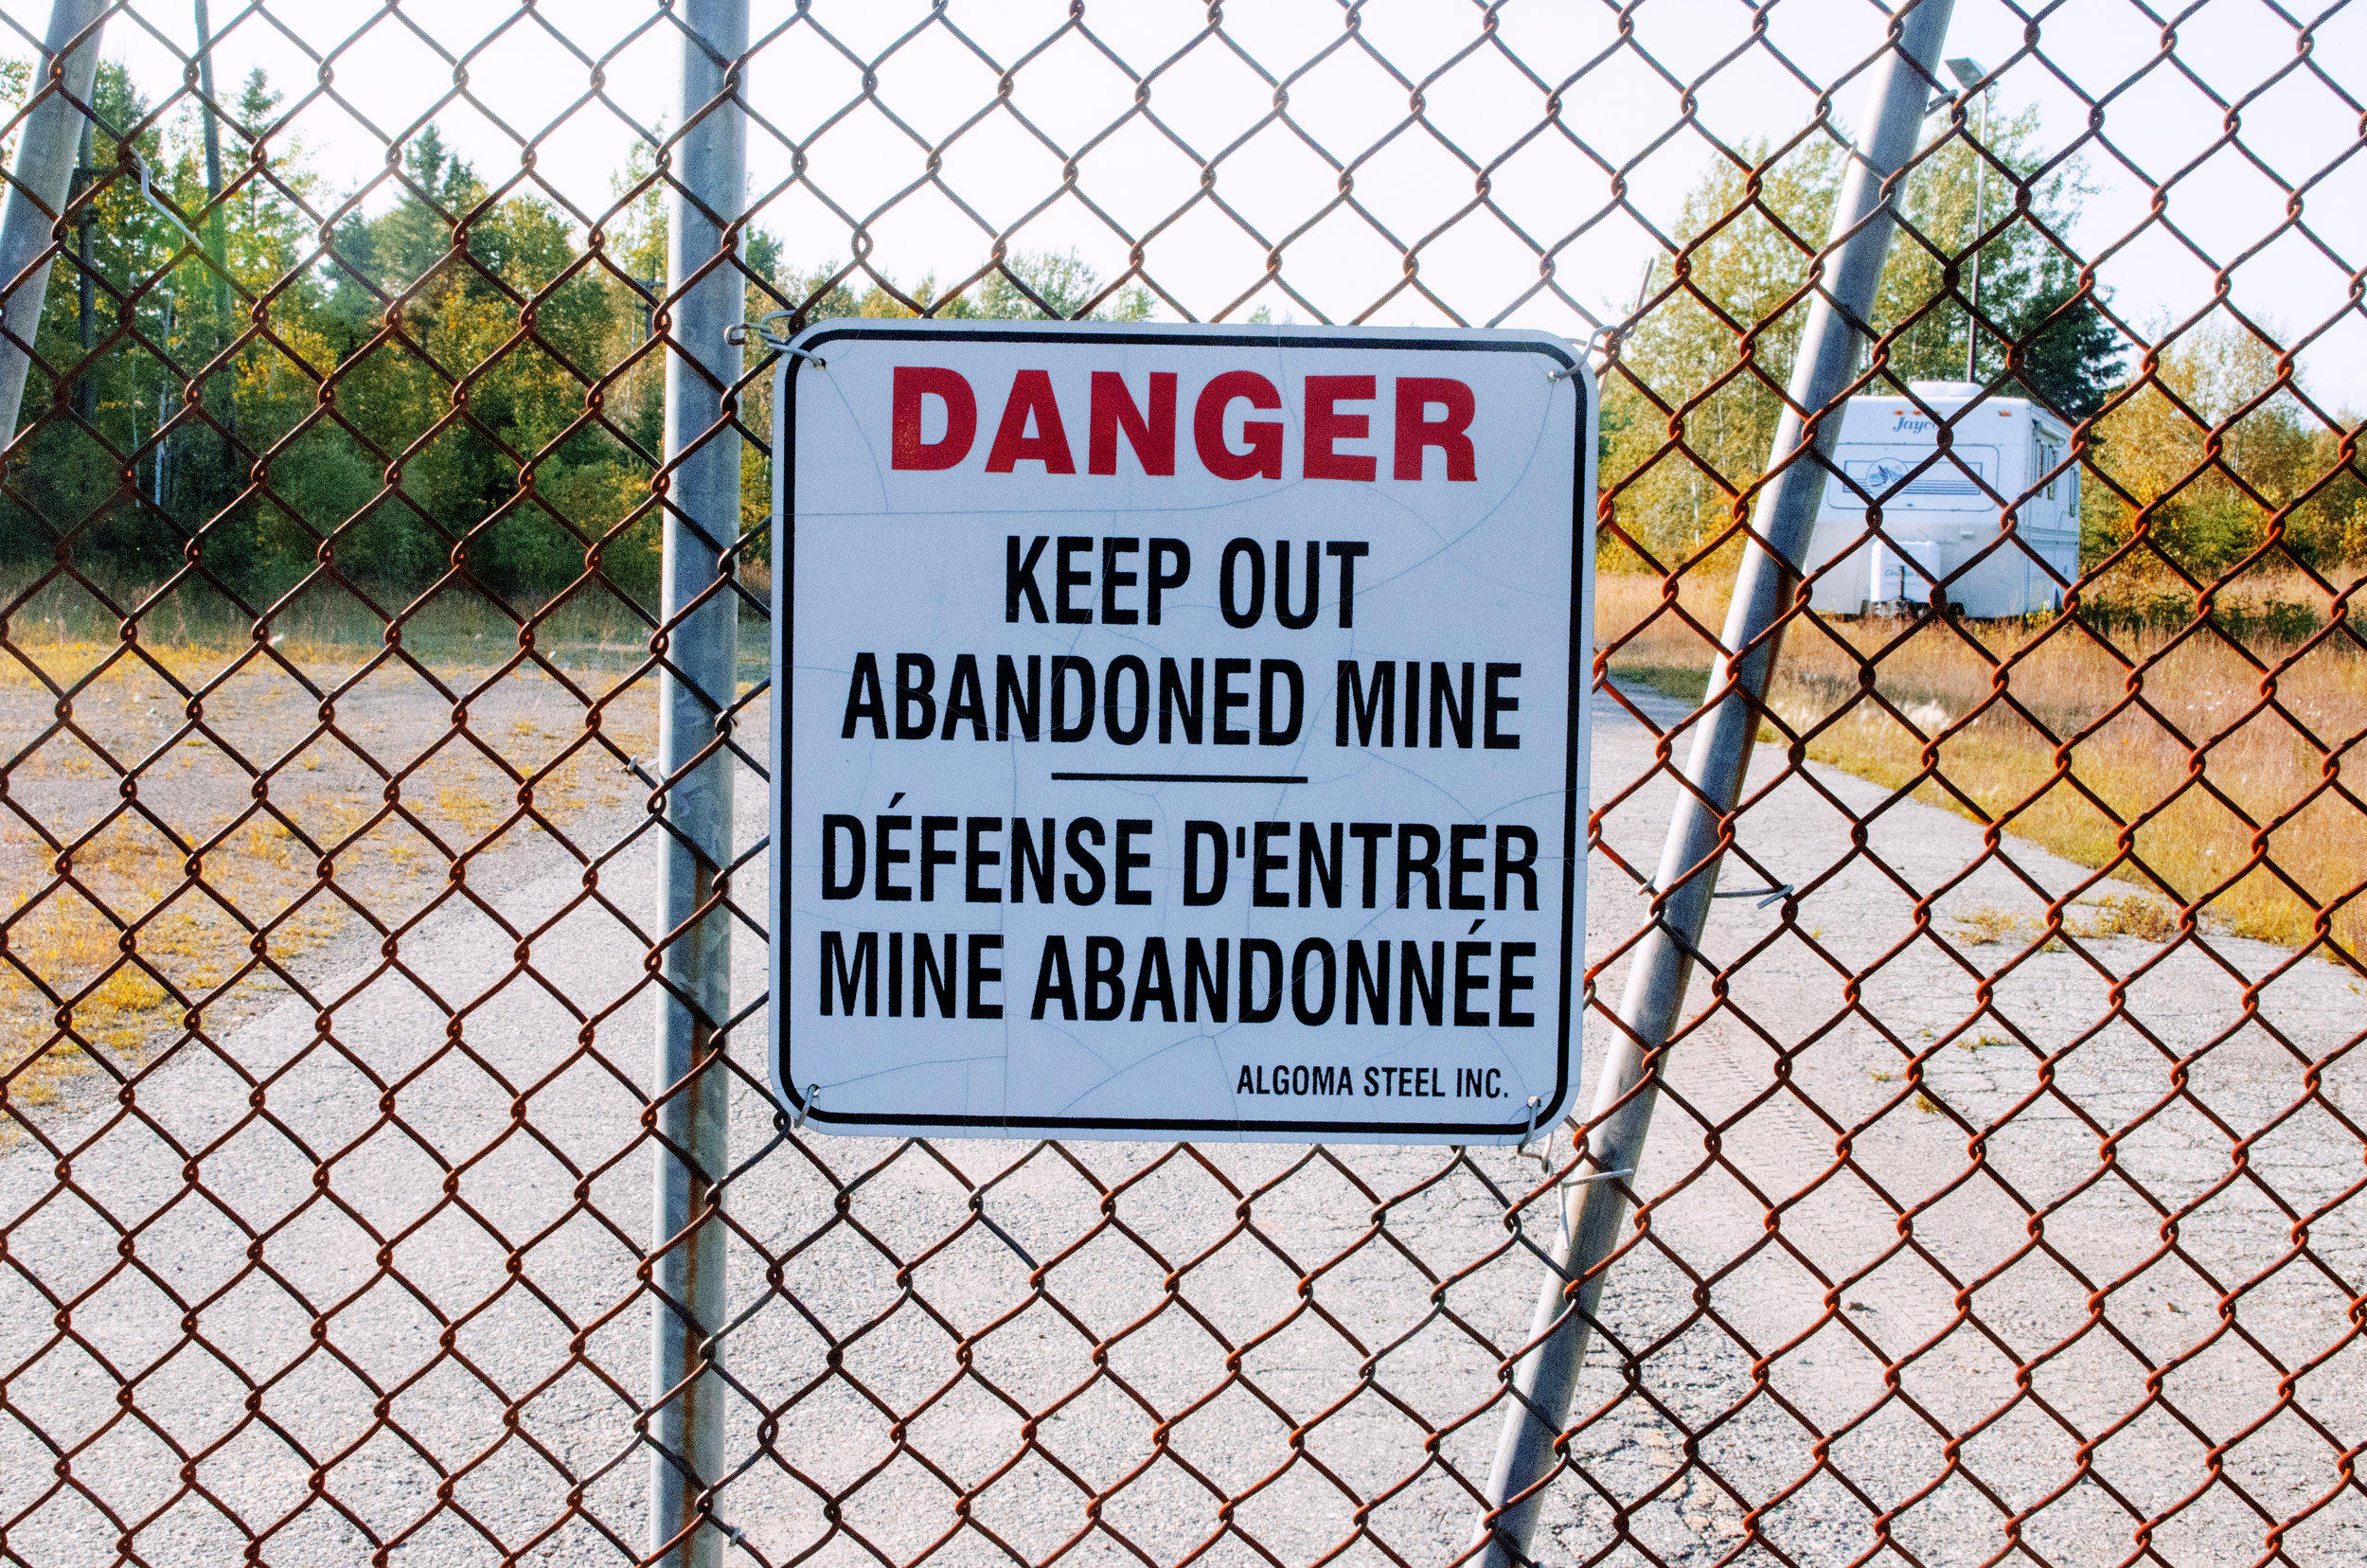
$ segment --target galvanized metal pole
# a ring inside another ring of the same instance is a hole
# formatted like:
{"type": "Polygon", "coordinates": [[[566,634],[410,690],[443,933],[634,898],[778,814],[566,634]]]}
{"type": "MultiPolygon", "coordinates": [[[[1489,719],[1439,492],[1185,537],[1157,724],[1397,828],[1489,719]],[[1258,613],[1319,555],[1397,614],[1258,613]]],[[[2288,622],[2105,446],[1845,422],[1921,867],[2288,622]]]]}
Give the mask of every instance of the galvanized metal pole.
{"type": "MultiPolygon", "coordinates": [[[[1685,775],[1693,788],[1680,796],[1653,885],[1662,900],[1660,919],[1637,953],[1619,1014],[1625,1028],[1606,1044],[1595,1077],[1588,1163],[1601,1172],[1637,1168],[1657,1096],[1646,1064],[1674,1031],[1719,867],[1721,826],[1737,797],[1759,721],[1752,700],[1764,694],[1775,655],[1774,621],[1789,604],[1825,483],[1825,467],[1806,456],[1772,477],[1761,493],[1722,637],[1729,654],[1718,676],[1735,686],[1698,726],[1685,775]]],[[[1867,112],[1838,199],[1819,292],[1809,312],[1788,394],[1790,406],[1814,413],[1829,406],[1853,378],[1860,322],[1871,315],[1894,224],[1882,186],[1910,157],[1947,30],[1953,0],[1924,0],[1893,20],[1894,45],[1873,69],[1867,112]]],[[[1478,1536],[1486,1568],[1526,1561],[1547,1482],[1560,1462],[1559,1443],[1608,1270],[1628,1218],[1625,1190],[1617,1181],[1596,1179],[1567,1188],[1554,1264],[1540,1293],[1491,1473],[1478,1536]]],[[[1770,466],[1797,451],[1806,431],[1802,416],[1788,409],[1773,438],[1770,466]]],[[[1816,447],[1827,458],[1840,435],[1838,417],[1816,429],[1816,447]]]]}
{"type": "Polygon", "coordinates": [[[738,97],[748,35],[747,0],[683,0],[678,14],[685,31],[668,226],[668,288],[665,438],[667,516],[662,564],[663,654],[658,766],[666,820],[658,924],[664,941],[655,1041],[656,1133],[651,1283],[657,1293],[649,1434],[652,1443],[650,1541],[654,1558],[677,1568],[714,1568],[725,1538],[713,1522],[711,1489],[725,1472],[723,1388],[715,1339],[726,1310],[721,1181],[726,1169],[728,1095],[716,1030],[730,1014],[729,915],[705,909],[732,855],[733,794],[729,755],[716,745],[721,718],[736,696],[738,596],[723,582],[739,526],[741,440],[724,420],[743,362],[725,333],[744,320],[744,277],[731,258],[746,197],[745,115],[738,97]]]}
{"type": "Polygon", "coordinates": [[[35,342],[55,255],[44,255],[60,238],[57,225],[67,201],[86,118],[80,105],[89,103],[95,82],[104,0],[53,0],[44,47],[30,84],[33,95],[48,91],[23,123],[0,223],[0,448],[14,437],[30,363],[26,347],[35,342]]]}

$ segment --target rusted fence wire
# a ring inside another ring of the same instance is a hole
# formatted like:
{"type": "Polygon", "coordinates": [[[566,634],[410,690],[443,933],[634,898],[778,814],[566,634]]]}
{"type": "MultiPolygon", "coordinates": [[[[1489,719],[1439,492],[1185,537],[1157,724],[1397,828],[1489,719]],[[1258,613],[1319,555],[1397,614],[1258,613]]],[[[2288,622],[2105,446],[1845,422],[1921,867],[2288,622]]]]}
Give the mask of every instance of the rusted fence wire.
{"type": "Polygon", "coordinates": [[[0,461],[0,1550],[11,1563],[1257,1560],[1691,1562],[2346,1563],[2366,1554],[2367,805],[2356,782],[2367,719],[2367,473],[2358,464],[2362,24],[2268,6],[1953,6],[1943,63],[1897,63],[1914,20],[1872,4],[1287,7],[172,4],[4,4],[6,343],[26,387],[0,461]],[[1604,404],[1585,1103],[1594,1116],[1527,1150],[887,1141],[812,1136],[773,1108],[763,1064],[770,351],[725,349],[720,327],[778,312],[1548,326],[1593,349],[1604,404]],[[1848,156],[1871,81],[1905,69],[1925,93],[1870,316],[1837,283],[1848,156]],[[1582,1322],[1586,1359],[1519,1498],[1487,1491],[1523,1352],[1582,1322]],[[1798,407],[1794,358],[1819,302],[1850,334],[1841,397],[1798,407]],[[1617,1003],[1656,945],[1682,951],[1674,1015],[1644,1032],[1617,1003]],[[1531,1308],[1589,1213],[1617,1228],[1558,1317],[1531,1308]],[[1720,714],[1756,743],[1727,787],[1685,760],[1720,714]],[[1825,476],[1806,544],[1761,520],[1806,464],[1825,476]],[[1764,614],[1730,613],[1738,568],[1769,574],[1764,614]],[[1650,1105],[1634,1170],[1596,1158],[1650,1105]],[[1625,1056],[1635,1090],[1593,1100],[1604,1059],[1625,1056]]]}

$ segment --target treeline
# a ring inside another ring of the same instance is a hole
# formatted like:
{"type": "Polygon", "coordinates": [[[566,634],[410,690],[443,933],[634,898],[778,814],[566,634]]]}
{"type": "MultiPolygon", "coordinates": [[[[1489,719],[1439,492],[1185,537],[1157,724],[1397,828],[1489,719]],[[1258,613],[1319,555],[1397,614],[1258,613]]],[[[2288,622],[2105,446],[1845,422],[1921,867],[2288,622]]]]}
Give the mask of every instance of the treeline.
{"type": "MultiPolygon", "coordinates": [[[[614,181],[623,208],[592,238],[553,204],[528,194],[497,199],[430,125],[403,148],[397,198],[377,214],[347,217],[324,251],[312,213],[334,205],[295,138],[273,135],[267,163],[251,167],[242,150],[276,118],[280,96],[259,71],[247,78],[222,137],[232,178],[213,187],[194,111],[150,126],[151,105],[119,65],[102,65],[95,98],[103,127],[145,127],[124,143],[95,130],[65,257],[52,272],[21,421],[40,428],[18,451],[0,507],[0,567],[39,569],[65,549],[77,570],[115,583],[156,582],[192,560],[250,603],[279,594],[325,559],[365,593],[404,597],[455,568],[488,593],[538,603],[581,578],[594,559],[606,581],[646,603],[655,591],[659,526],[649,490],[663,434],[664,355],[650,346],[655,302],[665,293],[665,196],[645,150],[614,181]],[[587,418],[587,384],[614,373],[601,387],[596,418],[587,418]]],[[[1140,287],[1110,292],[1077,256],[1030,254],[938,309],[949,316],[1039,316],[1029,289],[1057,313],[1133,319],[1149,313],[1140,287]]],[[[821,294],[812,315],[906,315],[912,309],[885,289],[832,285],[839,268],[791,268],[776,236],[756,228],[745,243],[750,317],[821,294]]],[[[748,449],[744,492],[751,523],[767,508],[762,454],[748,449]]],[[[760,387],[747,423],[765,430],[770,392],[760,387]]],[[[908,297],[936,303],[935,282],[925,278],[908,297]]]]}
{"type": "MultiPolygon", "coordinates": [[[[644,148],[614,182],[620,207],[595,235],[531,193],[489,201],[486,183],[427,126],[404,147],[392,202],[342,220],[324,249],[315,214],[337,207],[294,135],[273,134],[259,164],[246,151],[277,117],[280,96],[259,71],[246,79],[223,134],[227,184],[211,182],[195,111],[160,117],[119,65],[103,64],[96,91],[102,128],[93,134],[66,250],[50,281],[22,419],[40,428],[18,447],[0,503],[0,567],[19,578],[66,553],[79,571],[119,583],[155,582],[192,560],[250,604],[277,594],[325,560],[364,592],[400,598],[454,570],[488,593],[540,603],[596,567],[601,579],[646,603],[655,589],[658,530],[649,490],[663,428],[663,355],[649,343],[666,270],[664,192],[644,148]],[[587,384],[602,378],[596,419],[588,415],[587,384]]],[[[2275,353],[2238,326],[2214,324],[2181,337],[2132,397],[2122,336],[2079,293],[2073,262],[2046,235],[2072,233],[2087,191],[2073,168],[2039,176],[2035,110],[1994,123],[1990,148],[2032,183],[2028,208],[1983,249],[1978,374],[2003,374],[2006,335],[2021,345],[2020,385],[2074,421],[2109,408],[2093,429],[2092,473],[2083,488],[2085,552],[2091,565],[2129,540],[2136,507],[2158,503],[2134,572],[2219,568],[2258,546],[2282,508],[2285,549],[2313,566],[2367,555],[2367,491],[2338,469],[2340,438],[2288,391],[2250,406],[2277,379],[2275,353]],[[2180,405],[2211,422],[2249,408],[2223,446],[2224,472],[2186,481],[2206,438],[2180,405]]],[[[1664,258],[1643,282],[1653,306],[1604,378],[1603,472],[1624,530],[1664,566],[1733,537],[1734,498],[1762,472],[1806,307],[1790,303],[1828,223],[1842,166],[1830,140],[1814,138],[1760,174],[1720,162],[1692,190],[1679,220],[1683,269],[1664,258]]],[[[1948,290],[1952,258],[1984,226],[2015,208],[2011,187],[1952,139],[1917,166],[1877,308],[1897,380],[1962,379],[1968,319],[1948,290]]],[[[757,228],[745,244],[749,316],[815,298],[810,316],[912,314],[911,302],[961,317],[1059,315],[1148,316],[1140,287],[1112,291],[1075,255],[1025,255],[949,300],[926,278],[905,294],[833,284],[840,269],[790,266],[778,237],[757,228]]],[[[762,454],[747,449],[743,498],[751,526],[768,506],[762,454]]],[[[0,98],[26,92],[27,72],[0,62],[0,98]]],[[[766,429],[768,389],[759,384],[745,419],[766,429]]],[[[1614,544],[1605,565],[1641,564],[1614,544]]]]}

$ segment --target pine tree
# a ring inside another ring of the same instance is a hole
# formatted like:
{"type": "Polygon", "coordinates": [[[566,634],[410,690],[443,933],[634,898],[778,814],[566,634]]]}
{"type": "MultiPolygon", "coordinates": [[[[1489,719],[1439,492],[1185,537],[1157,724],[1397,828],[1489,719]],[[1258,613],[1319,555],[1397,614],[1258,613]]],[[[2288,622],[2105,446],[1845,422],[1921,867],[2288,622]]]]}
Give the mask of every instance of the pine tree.
{"type": "Polygon", "coordinates": [[[2050,266],[2040,286],[2013,312],[2008,325],[2016,344],[2016,377],[2023,388],[2063,419],[2075,424],[2093,417],[2121,380],[2126,351],[2119,333],[2091,301],[2071,303],[2079,293],[2079,283],[2061,266],[2050,266]]]}

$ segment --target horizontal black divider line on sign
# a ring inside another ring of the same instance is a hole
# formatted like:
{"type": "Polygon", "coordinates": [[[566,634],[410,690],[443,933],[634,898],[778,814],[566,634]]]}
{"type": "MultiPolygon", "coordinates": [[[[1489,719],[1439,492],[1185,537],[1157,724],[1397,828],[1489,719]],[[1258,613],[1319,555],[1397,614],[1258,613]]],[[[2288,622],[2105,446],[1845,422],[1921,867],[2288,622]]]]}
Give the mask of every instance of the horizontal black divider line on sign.
{"type": "Polygon", "coordinates": [[[1229,784],[1304,784],[1309,781],[1308,775],[1233,774],[1189,774],[1133,772],[1056,772],[1049,775],[1053,781],[1133,782],[1204,782],[1229,784]]]}

